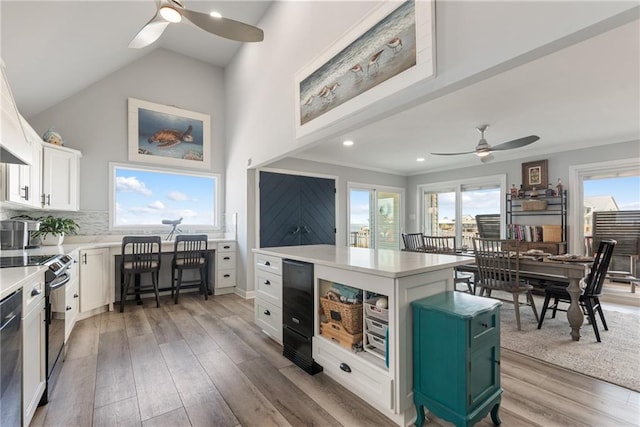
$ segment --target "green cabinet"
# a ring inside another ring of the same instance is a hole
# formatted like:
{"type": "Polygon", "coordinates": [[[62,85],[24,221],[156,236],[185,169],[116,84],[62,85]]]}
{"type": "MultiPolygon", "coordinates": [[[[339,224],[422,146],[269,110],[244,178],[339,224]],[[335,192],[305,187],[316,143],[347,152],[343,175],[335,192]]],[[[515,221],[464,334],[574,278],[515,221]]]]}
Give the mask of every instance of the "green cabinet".
{"type": "Polygon", "coordinates": [[[500,378],[500,301],[471,295],[465,293],[448,291],[413,302],[413,356],[414,398],[417,414],[416,427],[422,427],[425,408],[444,420],[454,423],[457,427],[475,425],[491,411],[491,417],[495,425],[500,424],[498,413],[502,392],[500,378]]]}

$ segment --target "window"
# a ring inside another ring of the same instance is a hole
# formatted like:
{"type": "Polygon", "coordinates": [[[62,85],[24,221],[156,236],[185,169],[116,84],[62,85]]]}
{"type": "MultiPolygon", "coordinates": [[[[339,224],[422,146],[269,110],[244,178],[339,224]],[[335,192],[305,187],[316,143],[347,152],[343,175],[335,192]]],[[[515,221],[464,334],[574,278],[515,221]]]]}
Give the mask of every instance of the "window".
{"type": "Polygon", "coordinates": [[[506,176],[500,175],[467,180],[458,182],[437,183],[419,186],[419,190],[422,195],[421,208],[421,229],[425,235],[448,236],[454,236],[458,245],[462,247],[472,247],[471,239],[477,235],[475,216],[479,214],[503,214],[504,198],[506,176]]]}
{"type": "Polygon", "coordinates": [[[349,245],[353,247],[359,247],[381,249],[391,249],[398,250],[400,246],[400,233],[401,227],[403,190],[394,188],[376,188],[363,184],[353,184],[349,183],[349,218],[350,238],[349,245]]]}
{"type": "Polygon", "coordinates": [[[144,167],[110,164],[111,175],[110,225],[112,229],[125,228],[153,228],[163,227],[162,221],[182,219],[180,227],[184,229],[193,228],[212,229],[218,227],[219,208],[218,197],[218,175],[144,167]]]}

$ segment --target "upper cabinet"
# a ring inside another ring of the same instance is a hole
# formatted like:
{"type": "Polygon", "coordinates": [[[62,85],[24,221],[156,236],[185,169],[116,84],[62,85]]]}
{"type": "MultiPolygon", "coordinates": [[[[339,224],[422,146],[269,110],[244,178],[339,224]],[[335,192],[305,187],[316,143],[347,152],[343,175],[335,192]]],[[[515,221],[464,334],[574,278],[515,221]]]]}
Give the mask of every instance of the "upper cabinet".
{"type": "Polygon", "coordinates": [[[31,147],[32,153],[32,161],[31,165],[10,164],[5,165],[6,171],[6,175],[3,192],[5,201],[21,206],[33,208],[41,208],[41,184],[42,140],[35,130],[21,117],[22,125],[31,147]]]}
{"type": "Polygon", "coordinates": [[[51,144],[43,144],[42,192],[42,207],[47,210],[54,210],[75,211],[79,210],[79,165],[81,154],[79,151],[51,144]]]}
{"type": "Polygon", "coordinates": [[[32,161],[32,149],[31,145],[27,140],[21,124],[20,117],[9,86],[4,67],[4,63],[0,58],[0,69],[1,73],[0,84],[0,103],[1,113],[0,120],[2,124],[0,138],[0,163],[10,163],[31,165],[32,161]]]}

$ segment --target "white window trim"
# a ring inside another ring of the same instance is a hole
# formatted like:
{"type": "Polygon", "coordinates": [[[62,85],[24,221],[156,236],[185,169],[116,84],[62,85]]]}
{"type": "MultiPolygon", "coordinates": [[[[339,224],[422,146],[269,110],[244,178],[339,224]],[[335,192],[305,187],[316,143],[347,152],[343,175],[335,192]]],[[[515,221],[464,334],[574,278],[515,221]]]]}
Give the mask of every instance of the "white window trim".
{"type": "MultiPolygon", "coordinates": [[[[399,222],[400,220],[399,229],[399,237],[405,232],[404,225],[405,205],[406,201],[405,194],[405,189],[401,187],[394,187],[381,185],[369,184],[347,181],[347,194],[346,201],[347,205],[346,214],[346,223],[348,231],[345,236],[344,240],[347,247],[350,247],[350,213],[351,209],[350,204],[350,194],[352,189],[372,190],[378,192],[392,192],[399,193],[401,198],[400,205],[399,222]]],[[[377,229],[377,217],[373,217],[373,230],[377,229]]],[[[400,249],[402,241],[399,245],[398,249],[400,249]]]]}
{"type": "Polygon", "coordinates": [[[214,226],[190,224],[181,224],[180,228],[184,230],[194,229],[205,231],[219,231],[225,224],[221,224],[222,212],[221,175],[214,173],[210,173],[188,170],[173,169],[162,167],[156,167],[136,164],[109,162],[109,230],[114,232],[132,230],[155,230],[167,228],[167,226],[161,224],[147,225],[117,226],[114,224],[115,216],[115,193],[114,176],[116,168],[134,169],[138,170],[183,175],[191,175],[215,178],[214,222],[214,226]]]}
{"type": "Polygon", "coordinates": [[[584,179],[595,174],[604,174],[608,172],[624,173],[625,172],[638,172],[638,158],[630,158],[603,162],[569,166],[569,198],[568,232],[570,237],[568,250],[572,253],[577,253],[579,248],[584,248],[584,238],[583,234],[584,226],[584,214],[583,210],[584,202],[584,179]]]}
{"type": "MultiPolygon", "coordinates": [[[[501,232],[501,236],[505,236],[506,227],[504,219],[506,215],[506,205],[505,196],[507,189],[507,178],[506,174],[499,174],[460,180],[437,182],[425,184],[421,184],[417,186],[417,201],[416,212],[419,223],[419,231],[425,233],[423,215],[423,194],[426,192],[451,191],[453,188],[457,195],[461,193],[463,186],[474,185],[492,185],[499,184],[501,196],[500,199],[500,210],[501,220],[500,224],[501,232]]],[[[456,219],[461,218],[462,208],[461,198],[456,195],[456,202],[455,211],[456,219]]],[[[461,227],[456,227],[456,241],[462,241],[462,231],[461,227]]]]}

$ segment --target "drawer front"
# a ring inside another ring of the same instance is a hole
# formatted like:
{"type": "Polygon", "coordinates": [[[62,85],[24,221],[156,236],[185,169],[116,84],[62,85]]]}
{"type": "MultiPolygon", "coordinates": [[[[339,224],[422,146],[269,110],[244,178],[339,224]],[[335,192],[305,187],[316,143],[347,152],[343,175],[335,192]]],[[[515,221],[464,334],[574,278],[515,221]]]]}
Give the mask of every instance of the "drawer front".
{"type": "Polygon", "coordinates": [[[268,301],[278,307],[282,307],[282,277],[270,272],[260,271],[256,271],[256,294],[262,299],[268,301]]]}
{"type": "Polygon", "coordinates": [[[260,254],[255,254],[256,270],[267,271],[278,275],[282,275],[282,259],[278,257],[260,254]]]}
{"type": "Polygon", "coordinates": [[[218,270],[225,269],[236,269],[236,252],[218,252],[216,255],[216,261],[218,270]]]}
{"type": "Polygon", "coordinates": [[[215,286],[217,288],[236,286],[236,269],[231,269],[229,270],[217,270],[217,276],[215,286]]]}
{"type": "Polygon", "coordinates": [[[393,410],[392,393],[392,380],[387,373],[369,364],[350,352],[320,337],[313,337],[313,357],[316,362],[323,366],[324,372],[373,406],[380,405],[386,409],[393,410]]]}
{"type": "Polygon", "coordinates": [[[236,250],[236,242],[230,242],[232,241],[228,242],[219,242],[217,245],[217,251],[220,252],[235,252],[236,250]]]}
{"type": "Polygon", "coordinates": [[[282,343],[282,312],[281,308],[275,306],[257,297],[254,302],[255,323],[262,329],[279,342],[282,343]]]}
{"type": "Polygon", "coordinates": [[[499,312],[498,310],[492,310],[488,312],[480,314],[470,319],[470,347],[475,347],[489,340],[494,340],[498,333],[500,325],[499,312]]]}
{"type": "Polygon", "coordinates": [[[38,306],[39,301],[44,298],[44,282],[40,280],[29,284],[24,286],[23,293],[23,301],[22,316],[25,317],[33,308],[38,306]]]}

